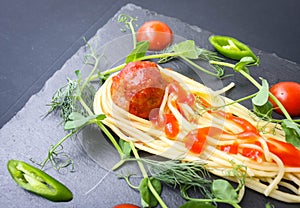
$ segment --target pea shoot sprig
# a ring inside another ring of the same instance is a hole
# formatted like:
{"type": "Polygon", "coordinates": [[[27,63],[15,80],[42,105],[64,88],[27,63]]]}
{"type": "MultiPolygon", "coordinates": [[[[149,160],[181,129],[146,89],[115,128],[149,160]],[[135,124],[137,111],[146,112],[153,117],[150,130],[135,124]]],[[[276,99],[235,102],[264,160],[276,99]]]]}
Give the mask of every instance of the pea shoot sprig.
{"type": "MultiPolygon", "coordinates": [[[[261,84],[253,78],[250,74],[248,67],[251,66],[256,66],[259,64],[259,60],[257,57],[256,61],[253,57],[248,56],[241,58],[241,60],[235,64],[225,62],[217,61],[210,61],[211,64],[216,65],[223,66],[231,68],[236,72],[240,73],[242,75],[251,82],[254,86],[258,88],[258,92],[253,96],[251,96],[252,102],[254,108],[254,112],[260,117],[267,118],[271,121],[278,123],[280,123],[286,135],[286,141],[292,144],[297,147],[300,147],[300,125],[298,124],[299,120],[293,120],[287,111],[281,103],[269,90],[269,85],[266,79],[261,78],[261,84]],[[268,100],[269,97],[276,103],[278,107],[283,113],[286,118],[282,120],[277,119],[273,119],[271,116],[272,109],[273,107],[268,100]]],[[[247,98],[251,98],[248,95],[247,98]]]]}

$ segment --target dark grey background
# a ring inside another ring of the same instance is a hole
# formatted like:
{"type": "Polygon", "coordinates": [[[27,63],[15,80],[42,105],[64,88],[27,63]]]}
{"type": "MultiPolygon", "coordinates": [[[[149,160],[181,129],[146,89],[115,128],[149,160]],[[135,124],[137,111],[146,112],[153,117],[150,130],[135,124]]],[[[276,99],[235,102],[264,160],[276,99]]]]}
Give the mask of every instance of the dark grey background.
{"type": "Polygon", "coordinates": [[[39,91],[50,76],[61,67],[64,62],[76,52],[83,43],[82,37],[90,37],[102,26],[124,5],[131,2],[164,15],[178,18],[185,22],[218,34],[233,36],[254,47],[276,54],[281,57],[300,64],[300,1],[294,0],[254,0],[250,1],[230,0],[223,1],[217,0],[191,0],[187,1],[177,0],[158,0],[144,1],[134,0],[130,1],[124,0],[115,1],[109,0],[51,0],[46,1],[34,0],[0,0],[0,128],[22,108],[31,95],[39,91]]]}

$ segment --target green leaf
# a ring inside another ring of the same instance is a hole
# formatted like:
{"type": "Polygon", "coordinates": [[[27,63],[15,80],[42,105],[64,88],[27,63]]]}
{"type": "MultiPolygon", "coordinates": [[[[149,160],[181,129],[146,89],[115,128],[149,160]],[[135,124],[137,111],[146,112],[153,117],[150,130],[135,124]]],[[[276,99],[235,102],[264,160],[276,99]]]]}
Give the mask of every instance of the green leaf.
{"type": "Polygon", "coordinates": [[[76,78],[81,78],[81,71],[79,70],[75,70],[75,75],[78,77],[76,78]]]}
{"type": "MultiPolygon", "coordinates": [[[[98,121],[104,120],[106,117],[106,115],[104,114],[98,114],[100,115],[96,115],[95,119],[98,121]]],[[[92,115],[92,117],[93,117],[93,116],[92,115]]]]}
{"type": "Polygon", "coordinates": [[[274,206],[268,202],[267,204],[266,202],[265,208],[275,208],[275,206],[274,206]]]}
{"type": "Polygon", "coordinates": [[[88,124],[90,124],[90,121],[95,120],[95,121],[99,121],[105,119],[106,116],[104,114],[88,116],[89,117],[85,117],[81,114],[77,112],[72,112],[69,117],[69,121],[66,122],[64,128],[65,130],[69,130],[73,129],[80,128],[88,124]]]}
{"type": "Polygon", "coordinates": [[[286,135],[286,140],[287,142],[292,144],[297,147],[300,147],[300,130],[296,123],[293,121],[288,119],[284,119],[282,123],[282,127],[286,135]]]}
{"type": "Polygon", "coordinates": [[[173,46],[173,49],[176,54],[180,54],[179,55],[189,59],[197,59],[198,57],[198,51],[194,41],[192,40],[187,40],[182,42],[181,42],[173,46]]]}
{"type": "Polygon", "coordinates": [[[132,62],[135,61],[140,58],[144,56],[145,56],[146,52],[148,51],[149,45],[149,41],[142,41],[137,43],[136,48],[134,48],[132,52],[126,57],[126,63],[132,62]]]}
{"type": "Polygon", "coordinates": [[[238,202],[237,197],[238,199],[238,195],[237,193],[233,187],[228,181],[221,179],[217,179],[213,181],[211,190],[212,190],[213,195],[217,198],[222,200],[226,200],[234,202],[238,202]]]}
{"type": "Polygon", "coordinates": [[[119,143],[120,147],[125,155],[130,156],[132,150],[128,141],[127,143],[125,140],[121,139],[119,139],[119,143]]]}
{"type": "Polygon", "coordinates": [[[142,204],[143,202],[145,203],[150,207],[154,207],[158,205],[158,202],[154,195],[152,193],[148,186],[148,181],[149,179],[151,183],[154,188],[159,195],[160,195],[162,190],[162,186],[160,181],[154,178],[144,178],[141,182],[139,186],[139,189],[142,200],[142,204]]]}
{"type": "Polygon", "coordinates": [[[203,202],[193,201],[189,201],[179,207],[180,208],[216,208],[216,206],[203,202]]]}
{"type": "Polygon", "coordinates": [[[265,104],[261,106],[257,106],[253,104],[253,110],[256,115],[260,117],[266,117],[271,118],[271,115],[273,110],[273,106],[268,100],[266,104],[265,102],[265,104]]]}
{"type": "Polygon", "coordinates": [[[252,98],[252,103],[257,106],[261,106],[265,105],[268,101],[269,93],[269,85],[267,81],[268,80],[262,79],[262,86],[258,92],[255,97],[252,98]]]}
{"type": "Polygon", "coordinates": [[[72,112],[69,116],[69,118],[68,116],[69,120],[73,120],[71,121],[75,120],[78,120],[86,118],[80,113],[76,112],[72,112]]]}
{"type": "Polygon", "coordinates": [[[256,62],[252,57],[248,56],[247,57],[243,57],[239,62],[235,64],[234,70],[238,72],[242,70],[246,71],[249,75],[249,71],[246,66],[247,66],[256,62]]]}
{"type": "Polygon", "coordinates": [[[84,126],[89,120],[90,119],[84,118],[82,119],[71,121],[67,121],[65,124],[64,128],[65,130],[69,130],[79,128],[84,126]]]}

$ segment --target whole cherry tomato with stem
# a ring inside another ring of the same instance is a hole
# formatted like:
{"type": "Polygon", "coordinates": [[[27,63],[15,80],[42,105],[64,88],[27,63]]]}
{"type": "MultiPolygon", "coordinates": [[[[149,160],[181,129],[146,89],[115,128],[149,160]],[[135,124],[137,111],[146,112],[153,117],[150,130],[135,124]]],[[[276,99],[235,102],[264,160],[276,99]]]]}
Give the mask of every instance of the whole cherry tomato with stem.
{"type": "MultiPolygon", "coordinates": [[[[300,84],[296,82],[278,82],[278,83],[274,85],[270,88],[270,92],[278,99],[287,111],[291,116],[300,116],[300,84]]],[[[279,108],[278,109],[276,104],[271,98],[270,101],[273,105],[277,113],[282,114],[282,112],[279,108]]]]}
{"type": "Polygon", "coordinates": [[[149,41],[149,50],[158,51],[165,49],[167,46],[171,45],[171,44],[173,40],[173,33],[169,26],[165,23],[157,20],[152,20],[154,21],[148,21],[146,22],[138,29],[137,34],[137,40],[138,42],[145,41],[149,41]]]}

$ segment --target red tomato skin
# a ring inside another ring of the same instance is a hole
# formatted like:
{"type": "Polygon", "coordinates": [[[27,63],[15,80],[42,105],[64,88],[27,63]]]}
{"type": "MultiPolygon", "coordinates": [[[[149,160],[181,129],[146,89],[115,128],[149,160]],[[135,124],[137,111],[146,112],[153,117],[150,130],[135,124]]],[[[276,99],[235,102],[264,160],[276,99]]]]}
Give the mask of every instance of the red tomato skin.
{"type": "Polygon", "coordinates": [[[263,158],[263,153],[261,151],[254,149],[245,147],[245,148],[242,149],[242,153],[240,153],[244,156],[257,161],[258,162],[262,162],[264,157],[263,158]]]}
{"type": "Polygon", "coordinates": [[[285,165],[291,167],[300,167],[300,150],[298,149],[294,146],[292,144],[277,140],[272,138],[268,138],[267,143],[269,150],[280,158],[284,164],[285,165]]]}
{"type": "Polygon", "coordinates": [[[199,154],[203,151],[204,147],[204,145],[206,142],[206,136],[198,138],[198,130],[194,130],[194,131],[189,132],[187,136],[185,136],[184,141],[186,148],[188,148],[190,152],[197,154],[199,154]]]}
{"type": "Polygon", "coordinates": [[[116,205],[112,208],[141,208],[139,206],[131,204],[118,204],[120,205],[116,205]]]}
{"type": "Polygon", "coordinates": [[[214,127],[205,127],[203,128],[199,128],[188,133],[188,134],[184,139],[185,146],[192,152],[196,154],[199,154],[204,150],[207,138],[207,136],[214,137],[214,138],[218,137],[222,134],[222,130],[218,128],[214,127]]]}
{"type": "Polygon", "coordinates": [[[156,20],[146,22],[138,29],[137,34],[137,40],[138,42],[143,41],[149,41],[150,45],[149,46],[149,50],[158,51],[159,51],[164,49],[172,43],[173,39],[173,33],[169,26],[163,22],[156,20]]]}
{"type": "MultiPolygon", "coordinates": [[[[300,116],[300,84],[296,82],[280,82],[270,87],[270,92],[280,101],[287,111],[291,116],[300,116]]],[[[278,107],[277,106],[274,101],[270,98],[269,100],[273,105],[274,107],[278,107]]],[[[275,111],[280,114],[282,114],[281,110],[277,108],[275,111]]]]}
{"type": "Polygon", "coordinates": [[[227,153],[232,154],[236,154],[238,153],[238,149],[239,145],[237,142],[232,143],[234,144],[228,145],[224,145],[220,146],[220,150],[227,153]]]}

